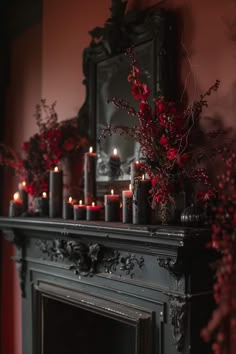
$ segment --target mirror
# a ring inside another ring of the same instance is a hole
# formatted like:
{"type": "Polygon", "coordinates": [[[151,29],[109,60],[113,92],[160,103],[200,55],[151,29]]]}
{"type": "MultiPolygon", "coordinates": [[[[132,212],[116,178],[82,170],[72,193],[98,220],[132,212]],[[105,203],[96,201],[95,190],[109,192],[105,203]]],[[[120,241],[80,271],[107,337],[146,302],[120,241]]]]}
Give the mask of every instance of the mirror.
{"type": "Polygon", "coordinates": [[[133,98],[131,92],[131,86],[127,79],[130,67],[130,59],[124,54],[128,48],[133,47],[136,54],[143,81],[147,83],[152,91],[152,95],[163,94],[169,99],[174,97],[175,87],[175,28],[171,15],[163,10],[155,11],[152,7],[149,11],[125,13],[126,3],[119,0],[112,0],[111,16],[106,22],[103,28],[97,27],[89,33],[93,37],[89,47],[84,49],[83,64],[87,93],[85,102],[79,113],[79,126],[88,137],[91,144],[96,148],[97,158],[97,172],[96,183],[98,196],[102,195],[112,189],[120,190],[127,189],[130,178],[130,166],[132,162],[139,159],[139,146],[133,139],[117,134],[100,139],[103,129],[109,125],[116,126],[132,126],[138,124],[137,118],[131,116],[124,110],[117,110],[113,104],[107,102],[115,97],[122,98],[130,103],[136,109],[138,104],[133,98]]]}

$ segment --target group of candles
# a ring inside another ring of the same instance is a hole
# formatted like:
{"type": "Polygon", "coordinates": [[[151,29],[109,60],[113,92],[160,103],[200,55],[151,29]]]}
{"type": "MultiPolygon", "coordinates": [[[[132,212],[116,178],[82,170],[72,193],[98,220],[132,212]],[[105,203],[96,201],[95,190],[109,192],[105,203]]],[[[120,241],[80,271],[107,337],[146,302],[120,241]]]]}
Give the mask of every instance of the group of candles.
{"type": "MultiPolygon", "coordinates": [[[[101,219],[101,206],[95,205],[96,191],[96,154],[91,147],[85,155],[84,164],[84,204],[81,199],[79,203],[70,197],[63,200],[63,171],[56,167],[49,173],[49,197],[45,191],[40,197],[35,198],[35,213],[41,216],[49,216],[50,218],[59,217],[63,217],[64,219],[85,220],[89,221],[101,219]]],[[[148,201],[151,184],[149,179],[145,179],[145,175],[143,174],[142,163],[137,161],[131,164],[131,182],[129,189],[121,191],[123,195],[115,194],[113,188],[110,194],[104,194],[104,219],[108,222],[113,222],[122,221],[123,223],[144,224],[150,223],[151,209],[148,201]]],[[[25,181],[19,184],[18,192],[15,193],[9,207],[9,217],[17,216],[21,215],[28,210],[28,195],[25,181]]]]}

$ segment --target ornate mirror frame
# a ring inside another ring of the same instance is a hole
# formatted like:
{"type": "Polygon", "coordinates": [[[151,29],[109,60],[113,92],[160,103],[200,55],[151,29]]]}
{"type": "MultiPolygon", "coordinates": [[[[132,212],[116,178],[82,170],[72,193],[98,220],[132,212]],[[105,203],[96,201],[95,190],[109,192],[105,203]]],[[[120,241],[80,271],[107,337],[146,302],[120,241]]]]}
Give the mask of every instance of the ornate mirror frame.
{"type": "MultiPolygon", "coordinates": [[[[124,54],[128,48],[134,47],[141,70],[143,69],[153,96],[161,94],[170,99],[175,98],[176,88],[176,27],[172,14],[162,9],[156,10],[154,7],[144,11],[138,12],[125,12],[127,3],[120,0],[112,0],[112,5],[110,9],[111,16],[106,22],[103,27],[96,27],[89,32],[92,38],[89,46],[83,50],[83,62],[84,84],[86,88],[86,96],[85,101],[78,115],[80,132],[88,137],[91,145],[97,148],[99,139],[98,134],[99,116],[99,94],[102,90],[99,83],[107,83],[107,79],[114,72],[117,78],[121,73],[116,71],[124,67],[123,62],[127,62],[126,69],[128,74],[129,62],[128,58],[124,54]]],[[[123,189],[127,189],[129,179],[116,180],[112,179],[103,181],[97,178],[96,183],[97,193],[97,197],[101,197],[112,188],[119,192],[123,189]]],[[[122,82],[123,87],[118,91],[115,83],[115,93],[117,97],[124,98],[124,89],[131,91],[127,81],[125,72],[125,78],[122,82]]],[[[111,105],[106,101],[114,97],[103,97],[104,106],[104,110],[111,105]]]]}

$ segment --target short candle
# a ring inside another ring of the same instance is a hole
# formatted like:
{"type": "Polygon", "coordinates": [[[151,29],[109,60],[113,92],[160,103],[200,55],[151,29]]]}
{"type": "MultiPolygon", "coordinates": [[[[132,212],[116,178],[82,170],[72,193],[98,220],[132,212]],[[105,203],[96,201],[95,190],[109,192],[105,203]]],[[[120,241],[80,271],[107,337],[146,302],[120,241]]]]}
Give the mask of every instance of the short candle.
{"type": "Polygon", "coordinates": [[[74,220],[85,220],[86,218],[86,205],[84,204],[83,203],[81,199],[79,202],[79,204],[74,204],[74,220]]]}
{"type": "Polygon", "coordinates": [[[86,208],[86,220],[88,221],[92,221],[99,220],[100,218],[100,207],[94,204],[96,203],[92,202],[92,205],[87,205],[86,208]]]}
{"type": "Polygon", "coordinates": [[[26,181],[23,181],[19,183],[18,188],[20,196],[20,198],[22,201],[22,205],[23,211],[27,211],[28,209],[28,199],[27,186],[26,181]]]}
{"type": "Polygon", "coordinates": [[[112,188],[111,193],[112,194],[108,194],[104,195],[105,214],[105,221],[109,222],[113,222],[120,221],[120,197],[118,194],[114,194],[114,190],[112,188]]]}
{"type": "Polygon", "coordinates": [[[10,200],[9,211],[9,217],[13,217],[21,215],[23,211],[23,204],[21,198],[20,200],[20,196],[19,192],[15,192],[13,196],[13,200],[10,200]]]}
{"type": "Polygon", "coordinates": [[[71,197],[69,197],[68,200],[64,200],[63,207],[63,219],[73,219],[73,198],[71,197]]]}
{"type": "Polygon", "coordinates": [[[151,182],[149,179],[145,179],[145,177],[143,174],[142,178],[135,178],[134,183],[133,205],[133,224],[150,224],[151,220],[151,213],[152,215],[151,206],[149,200],[150,195],[149,192],[151,188],[151,182]]]}

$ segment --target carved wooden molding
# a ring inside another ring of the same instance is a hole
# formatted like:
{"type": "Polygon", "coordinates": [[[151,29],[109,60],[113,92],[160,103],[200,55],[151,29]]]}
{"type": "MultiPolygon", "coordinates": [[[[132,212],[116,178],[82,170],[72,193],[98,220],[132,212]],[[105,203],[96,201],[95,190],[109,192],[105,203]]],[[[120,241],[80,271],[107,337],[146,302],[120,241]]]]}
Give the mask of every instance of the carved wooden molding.
{"type": "Polygon", "coordinates": [[[170,307],[169,312],[169,319],[171,326],[172,331],[172,335],[177,351],[180,352],[182,351],[184,343],[184,337],[186,325],[187,307],[187,305],[186,300],[176,296],[170,296],[169,299],[169,303],[170,307]]]}
{"type": "Polygon", "coordinates": [[[128,253],[127,255],[121,254],[116,250],[111,250],[98,243],[90,243],[86,244],[78,241],[68,241],[61,239],[57,239],[53,240],[37,240],[36,245],[40,248],[41,252],[49,257],[51,261],[63,261],[65,258],[72,262],[70,269],[74,271],[76,275],[91,276],[95,274],[99,265],[103,267],[107,273],[114,273],[118,271],[122,271],[127,275],[133,276],[135,267],[141,268],[144,264],[144,259],[142,256],[138,257],[136,255],[128,253]]]}
{"type": "Polygon", "coordinates": [[[133,275],[133,271],[135,267],[141,268],[144,264],[144,259],[142,256],[138,257],[136,255],[128,253],[126,256],[122,255],[117,251],[114,251],[114,252],[113,256],[109,257],[104,257],[104,259],[103,260],[106,272],[110,273],[114,273],[118,270],[125,272],[126,275],[133,275]]]}
{"type": "Polygon", "coordinates": [[[18,272],[20,285],[21,293],[21,294],[24,299],[26,295],[25,292],[26,275],[27,271],[27,263],[25,259],[26,255],[26,238],[22,236],[18,235],[15,234],[14,231],[10,230],[4,230],[4,235],[6,239],[10,242],[15,244],[16,246],[16,255],[14,258],[16,266],[17,272],[18,272]]]}

